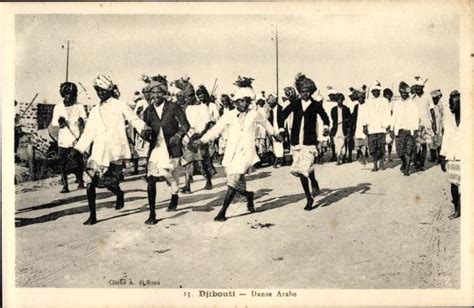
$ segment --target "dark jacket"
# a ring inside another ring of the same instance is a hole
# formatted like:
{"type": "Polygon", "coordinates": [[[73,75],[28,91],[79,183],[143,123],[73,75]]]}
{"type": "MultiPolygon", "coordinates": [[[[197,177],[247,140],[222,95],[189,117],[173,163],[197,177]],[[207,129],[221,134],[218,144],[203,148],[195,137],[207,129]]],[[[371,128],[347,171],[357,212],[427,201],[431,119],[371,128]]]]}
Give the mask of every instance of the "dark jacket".
{"type": "Polygon", "coordinates": [[[283,128],[284,126],[284,121],[281,116],[282,114],[282,110],[283,110],[282,106],[278,105],[272,109],[271,107],[270,110],[268,120],[273,127],[275,121],[276,119],[277,123],[277,124],[279,128],[283,128]],[[275,108],[278,111],[276,112],[277,118],[275,119],[274,116],[274,112],[275,108]]]}
{"type": "Polygon", "coordinates": [[[150,140],[150,151],[155,147],[160,129],[162,128],[165,140],[170,157],[173,158],[181,157],[183,153],[181,141],[176,144],[170,144],[170,140],[175,134],[179,135],[181,139],[186,134],[190,127],[190,126],[183,110],[179,105],[171,102],[165,101],[164,104],[161,120],[154,107],[150,105],[146,108],[143,115],[143,119],[146,124],[152,128],[152,132],[150,140]]]}
{"type": "Polygon", "coordinates": [[[316,122],[318,113],[325,125],[329,126],[329,119],[327,114],[323,108],[322,103],[311,98],[311,103],[303,113],[301,98],[298,98],[291,101],[289,105],[284,109],[282,110],[281,117],[281,121],[285,121],[288,116],[293,112],[293,122],[290,141],[292,145],[296,145],[300,144],[307,145],[317,145],[316,122]],[[299,134],[303,118],[304,118],[304,129],[303,142],[300,142],[299,138],[299,134]]]}
{"type": "Polygon", "coordinates": [[[339,123],[342,122],[343,134],[345,136],[347,136],[348,132],[350,132],[351,126],[351,114],[350,109],[346,106],[342,105],[342,119],[338,119],[338,113],[337,106],[336,106],[331,109],[331,114],[332,126],[330,134],[333,138],[336,135],[339,123]]]}

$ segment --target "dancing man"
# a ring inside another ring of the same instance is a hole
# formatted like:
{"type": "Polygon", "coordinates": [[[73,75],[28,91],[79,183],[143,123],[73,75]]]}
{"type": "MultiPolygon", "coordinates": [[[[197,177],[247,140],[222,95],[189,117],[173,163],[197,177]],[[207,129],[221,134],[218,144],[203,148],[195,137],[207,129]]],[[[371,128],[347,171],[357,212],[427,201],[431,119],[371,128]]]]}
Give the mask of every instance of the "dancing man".
{"type": "Polygon", "coordinates": [[[336,93],[336,99],[337,105],[331,109],[331,114],[332,126],[330,135],[332,138],[334,144],[337,161],[337,165],[341,165],[345,160],[344,154],[344,150],[348,145],[348,139],[351,122],[351,114],[349,108],[343,104],[345,98],[342,93],[336,93]]]}
{"type": "Polygon", "coordinates": [[[291,131],[291,143],[293,150],[293,163],[290,171],[293,176],[299,177],[307,200],[304,210],[312,210],[313,198],[320,193],[319,183],[316,179],[313,167],[314,159],[317,153],[316,147],[317,143],[316,126],[316,116],[320,116],[324,124],[323,135],[327,136],[329,132],[329,119],[320,102],[313,99],[312,96],[317,89],[315,82],[303,74],[299,73],[296,77],[295,86],[301,97],[297,97],[295,89],[290,87],[285,88],[285,93],[290,103],[282,112],[282,118],[283,122],[290,114],[293,114],[293,123],[291,131]],[[310,179],[312,188],[312,193],[310,193],[308,178],[310,179]]]}
{"type": "Polygon", "coordinates": [[[183,153],[182,148],[182,139],[189,129],[189,124],[181,107],[177,104],[169,101],[168,83],[165,76],[153,76],[149,86],[150,94],[150,104],[144,112],[143,116],[144,122],[152,129],[146,133],[145,138],[150,144],[150,152],[147,169],[147,180],[148,184],[147,189],[150,213],[148,219],[144,222],[147,224],[157,224],[155,207],[156,195],[156,182],[163,177],[170,189],[171,197],[167,211],[176,211],[178,203],[179,177],[178,170],[180,159],[183,153]]]}
{"type": "Polygon", "coordinates": [[[59,126],[58,139],[58,154],[61,172],[63,186],[61,193],[69,193],[68,180],[68,174],[74,172],[79,189],[85,188],[83,178],[84,164],[83,155],[73,148],[83,131],[87,117],[85,109],[83,105],[77,102],[77,94],[78,90],[76,85],[71,82],[63,82],[60,87],[60,94],[63,99],[63,103],[56,104],[53,111],[52,126],[59,126]]]}
{"type": "Polygon", "coordinates": [[[449,103],[449,108],[453,116],[454,117],[446,117],[445,130],[441,151],[442,161],[441,167],[443,171],[447,171],[448,175],[448,179],[451,185],[451,190],[452,202],[454,206],[454,212],[448,217],[451,219],[457,218],[461,216],[461,195],[460,191],[461,175],[461,156],[464,143],[460,125],[461,114],[461,107],[460,94],[457,90],[450,92],[449,103]]]}
{"type": "Polygon", "coordinates": [[[420,119],[417,106],[410,98],[410,87],[406,82],[402,81],[399,85],[399,91],[401,99],[395,102],[393,111],[392,126],[393,131],[391,133],[392,138],[396,137],[396,151],[402,162],[400,170],[405,176],[410,176],[410,166],[412,158],[416,148],[416,143],[415,138],[418,136],[420,128],[420,119]]]}
{"type": "Polygon", "coordinates": [[[87,186],[87,194],[90,216],[84,223],[86,225],[92,225],[97,222],[96,213],[96,188],[106,188],[117,196],[115,210],[123,209],[124,203],[124,194],[119,185],[123,166],[123,160],[131,158],[130,148],[126,132],[125,119],[136,129],[144,135],[149,129],[142,120],[141,121],[138,117],[128,105],[121,101],[114,98],[114,84],[109,75],[104,74],[98,76],[94,83],[94,87],[101,102],[91,110],[89,118],[83,134],[75,146],[75,149],[82,153],[86,151],[93,142],[91,154],[88,161],[87,167],[88,173],[91,177],[92,181],[87,186]]]}
{"type": "Polygon", "coordinates": [[[187,106],[185,112],[190,128],[183,141],[185,146],[183,160],[186,170],[185,179],[186,183],[181,192],[186,193],[191,193],[191,178],[194,174],[194,167],[200,167],[202,175],[206,178],[206,184],[204,189],[208,190],[212,190],[212,183],[211,179],[215,172],[212,162],[209,146],[204,144],[197,148],[187,147],[190,142],[203,136],[206,131],[211,127],[211,120],[209,110],[206,103],[209,99],[209,95],[206,88],[200,84],[196,93],[198,98],[187,106]],[[198,166],[200,162],[202,166],[198,166]]]}
{"type": "Polygon", "coordinates": [[[367,101],[367,110],[368,114],[364,117],[364,121],[362,123],[364,126],[364,132],[368,137],[368,142],[369,154],[373,157],[374,165],[372,171],[377,171],[380,169],[385,169],[383,159],[385,151],[385,135],[388,131],[391,122],[390,111],[386,102],[385,99],[380,96],[382,87],[378,81],[371,87],[371,93],[374,97],[367,101]]]}
{"type": "Polygon", "coordinates": [[[202,138],[195,141],[197,146],[215,139],[224,132],[227,127],[228,133],[228,138],[222,163],[225,168],[227,176],[227,183],[228,189],[221,209],[215,219],[217,221],[226,221],[226,212],[237,192],[246,197],[247,201],[247,207],[250,212],[254,212],[254,193],[246,190],[245,174],[260,160],[256,152],[255,139],[257,124],[262,125],[268,133],[281,142],[282,139],[267,120],[257,110],[249,110],[250,103],[255,99],[255,95],[251,86],[252,79],[239,76],[235,84],[239,87],[234,96],[236,108],[224,114],[218,121],[202,138]]]}

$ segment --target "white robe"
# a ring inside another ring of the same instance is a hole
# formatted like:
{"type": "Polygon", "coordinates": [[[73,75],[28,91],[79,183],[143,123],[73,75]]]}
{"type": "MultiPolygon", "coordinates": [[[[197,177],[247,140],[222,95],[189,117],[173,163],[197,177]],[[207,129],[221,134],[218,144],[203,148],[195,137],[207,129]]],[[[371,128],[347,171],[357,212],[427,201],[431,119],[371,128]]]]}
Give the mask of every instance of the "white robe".
{"type": "Polygon", "coordinates": [[[78,151],[83,152],[93,143],[92,152],[89,158],[89,162],[93,161],[101,166],[108,167],[110,163],[124,159],[131,159],[131,153],[129,144],[126,133],[125,119],[138,131],[144,130],[145,124],[133,111],[130,107],[123,102],[110,97],[106,103],[96,105],[91,111],[83,134],[75,146],[78,151]]]}
{"type": "Polygon", "coordinates": [[[82,118],[86,123],[87,115],[84,107],[81,103],[76,103],[71,106],[66,107],[63,103],[59,103],[53,108],[52,126],[60,126],[58,121],[60,117],[64,117],[69,127],[64,127],[59,129],[58,140],[58,147],[66,148],[73,147],[77,137],[78,139],[80,135],[79,122],[79,118],[82,118]]]}
{"type": "Polygon", "coordinates": [[[364,105],[366,106],[365,114],[361,122],[362,125],[367,125],[369,134],[385,133],[387,128],[389,128],[392,121],[390,111],[390,106],[385,98],[380,97],[368,99],[364,105]]]}
{"type": "Polygon", "coordinates": [[[464,144],[463,135],[461,130],[461,126],[457,126],[455,119],[452,113],[445,115],[443,126],[444,124],[444,134],[441,149],[440,155],[445,156],[446,160],[461,160],[462,153],[464,144]]]}
{"type": "Polygon", "coordinates": [[[255,110],[249,110],[244,116],[243,122],[238,116],[240,111],[235,109],[224,114],[219,120],[200,140],[205,143],[215,139],[226,129],[228,130],[228,138],[223,159],[222,164],[226,169],[227,174],[245,174],[249,168],[259,161],[255,146],[255,137],[258,124],[262,125],[269,134],[273,135],[275,131],[267,119],[262,116],[262,114],[255,110]]]}

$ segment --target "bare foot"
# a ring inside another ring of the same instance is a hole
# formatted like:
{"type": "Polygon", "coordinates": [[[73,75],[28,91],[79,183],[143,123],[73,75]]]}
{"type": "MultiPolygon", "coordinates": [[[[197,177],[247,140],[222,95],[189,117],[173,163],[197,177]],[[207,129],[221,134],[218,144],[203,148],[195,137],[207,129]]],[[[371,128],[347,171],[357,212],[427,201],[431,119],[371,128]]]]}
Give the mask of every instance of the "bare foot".
{"type": "Polygon", "coordinates": [[[319,188],[320,187],[314,187],[313,185],[312,190],[312,197],[314,197],[318,196],[321,192],[319,188]]]}
{"type": "Polygon", "coordinates": [[[224,214],[219,213],[214,219],[216,221],[222,222],[226,220],[227,219],[224,214]]]}
{"type": "Polygon", "coordinates": [[[190,188],[186,186],[182,188],[181,189],[181,193],[188,194],[192,193],[191,192],[190,188]]]}
{"type": "Polygon", "coordinates": [[[307,200],[307,203],[305,207],[304,206],[304,210],[308,210],[306,211],[312,210],[312,205],[314,200],[315,199],[311,198],[307,200]]]}
{"type": "Polygon", "coordinates": [[[204,188],[206,190],[212,190],[213,187],[211,182],[207,182],[204,188]]]}
{"type": "Polygon", "coordinates": [[[450,216],[447,217],[450,219],[455,219],[459,217],[460,217],[460,212],[455,212],[457,211],[453,212],[450,216]]]}
{"type": "Polygon", "coordinates": [[[247,205],[248,211],[252,213],[255,212],[254,204],[253,199],[254,201],[254,192],[248,192],[249,196],[248,195],[248,200],[247,205]]]}
{"type": "Polygon", "coordinates": [[[117,198],[115,209],[118,210],[122,209],[124,206],[124,193],[122,192],[117,198]]]}
{"type": "Polygon", "coordinates": [[[145,224],[149,225],[153,225],[157,223],[159,221],[154,217],[156,216],[149,216],[149,217],[145,222],[145,224]]]}
{"type": "Polygon", "coordinates": [[[87,225],[93,225],[97,223],[97,219],[94,217],[90,217],[82,224],[87,225]]]}
{"type": "Polygon", "coordinates": [[[61,191],[59,192],[62,193],[68,193],[71,191],[67,188],[69,187],[63,187],[61,191]]]}

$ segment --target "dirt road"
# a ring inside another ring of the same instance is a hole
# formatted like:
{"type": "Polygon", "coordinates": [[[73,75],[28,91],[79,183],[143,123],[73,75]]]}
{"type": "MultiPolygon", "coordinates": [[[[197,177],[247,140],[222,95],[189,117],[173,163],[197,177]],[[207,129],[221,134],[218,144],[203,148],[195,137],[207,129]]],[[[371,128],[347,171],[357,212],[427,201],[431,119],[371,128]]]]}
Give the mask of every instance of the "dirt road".
{"type": "Polygon", "coordinates": [[[150,226],[143,224],[147,217],[146,185],[141,176],[127,177],[121,188],[125,191],[125,209],[114,211],[114,197],[105,190],[98,190],[98,224],[91,226],[82,225],[88,216],[85,190],[59,195],[58,179],[18,185],[16,211],[16,286],[24,287],[143,287],[139,281],[148,281],[148,287],[173,288],[458,288],[460,284],[460,221],[447,219],[451,210],[449,184],[437,165],[422,173],[403,177],[394,163],[389,169],[375,173],[357,163],[335,166],[332,162],[317,167],[317,174],[323,193],[314,200],[319,207],[309,212],[303,210],[305,200],[297,178],[290,175],[288,167],[260,169],[249,177],[248,188],[256,192],[256,213],[248,214],[243,199],[235,200],[228,213],[229,219],[223,223],[213,222],[225,193],[225,179],[220,168],[213,191],[200,190],[205,184],[198,176],[192,188],[197,191],[191,195],[181,195],[177,213],[165,212],[169,197],[165,183],[158,183],[158,225],[150,226]],[[123,277],[127,282],[126,286],[120,284],[123,277]]]}

